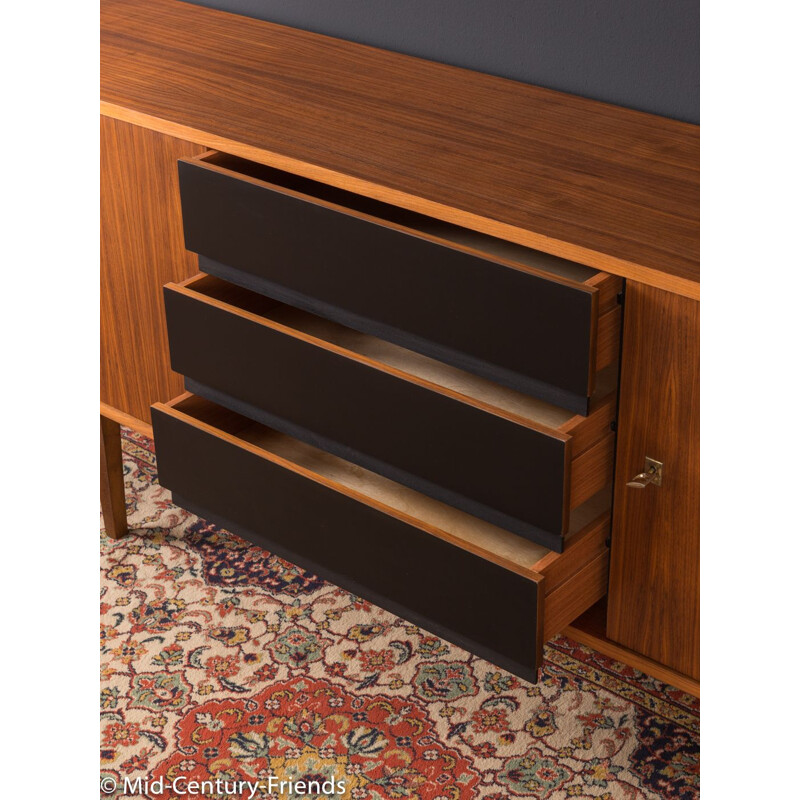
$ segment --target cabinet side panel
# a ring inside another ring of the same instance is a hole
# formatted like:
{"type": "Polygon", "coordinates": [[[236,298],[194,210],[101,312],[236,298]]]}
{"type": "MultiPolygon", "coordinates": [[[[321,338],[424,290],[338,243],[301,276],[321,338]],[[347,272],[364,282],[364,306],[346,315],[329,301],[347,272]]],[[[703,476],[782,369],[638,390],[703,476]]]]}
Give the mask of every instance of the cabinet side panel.
{"type": "Polygon", "coordinates": [[[636,283],[628,282],[624,325],[613,530],[607,626],[608,638],[695,679],[699,678],[699,302],[636,283]],[[628,488],[625,483],[644,468],[646,456],[664,462],[662,487],[628,488]]]}
{"type": "Polygon", "coordinates": [[[101,401],[149,424],[151,403],[167,400],[183,391],[182,378],[170,369],[162,295],[162,284],[171,281],[180,281],[198,272],[197,257],[184,249],[176,162],[178,158],[203,152],[204,147],[101,115],[101,401]]]}

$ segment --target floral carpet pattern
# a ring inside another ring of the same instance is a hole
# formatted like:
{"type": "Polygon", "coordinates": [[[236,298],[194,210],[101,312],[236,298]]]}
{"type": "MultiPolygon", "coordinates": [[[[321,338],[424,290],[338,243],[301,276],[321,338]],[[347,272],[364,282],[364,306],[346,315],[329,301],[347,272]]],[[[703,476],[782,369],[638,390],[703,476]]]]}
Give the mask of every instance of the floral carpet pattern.
{"type": "Polygon", "coordinates": [[[256,798],[342,797],[369,800],[503,800],[517,797],[688,800],[699,796],[699,707],[696,699],[560,636],[547,645],[542,680],[534,686],[174,506],[169,493],[158,485],[152,441],[124,430],[123,443],[128,515],[132,534],[117,542],[101,537],[101,773],[122,791],[138,778],[150,780],[126,796],[161,798],[179,796],[160,789],[156,779],[173,780],[228,781],[199,796],[219,799],[250,796],[226,789],[236,781],[260,783],[256,798]],[[343,794],[268,792],[270,774],[282,780],[339,781],[343,794]]]}

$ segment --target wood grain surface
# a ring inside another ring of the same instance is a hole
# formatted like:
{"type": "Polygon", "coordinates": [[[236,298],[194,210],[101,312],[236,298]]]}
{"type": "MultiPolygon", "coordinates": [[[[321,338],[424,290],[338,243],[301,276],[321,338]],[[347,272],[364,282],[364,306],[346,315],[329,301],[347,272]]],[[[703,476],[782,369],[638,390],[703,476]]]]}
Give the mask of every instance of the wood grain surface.
{"type": "Polygon", "coordinates": [[[119,539],[127,533],[127,523],[120,432],[120,425],[114,420],[100,416],[100,494],[104,525],[107,536],[112,539],[119,539]]]}
{"type": "MultiPolygon", "coordinates": [[[[611,512],[607,510],[601,513],[577,532],[570,536],[565,552],[569,553],[568,558],[563,558],[563,554],[551,552],[534,564],[531,569],[546,577],[545,594],[550,595],[586,566],[602,555],[608,556],[608,541],[611,529],[611,512]]],[[[605,595],[607,587],[604,583],[600,594],[605,595]]]]}
{"type": "Polygon", "coordinates": [[[699,679],[699,303],[631,282],[627,287],[622,359],[624,367],[621,380],[607,635],[611,639],[694,679],[699,679]],[[663,485],[638,489],[626,487],[626,482],[644,469],[646,456],[663,462],[663,485]]]}
{"type": "Polygon", "coordinates": [[[166,326],[163,310],[162,286],[169,281],[180,281],[197,272],[197,257],[184,249],[177,178],[177,158],[203,151],[199,146],[117,120],[101,117],[101,400],[108,405],[147,424],[150,420],[150,404],[172,398],[183,390],[183,378],[170,370],[166,326]]]}
{"type": "Polygon", "coordinates": [[[608,639],[606,632],[607,601],[603,598],[561,631],[564,635],[601,653],[668,684],[699,698],[701,693],[699,681],[684,675],[651,659],[645,657],[608,639]]]}
{"type": "Polygon", "coordinates": [[[121,425],[131,429],[152,439],[153,435],[152,425],[117,409],[101,401],[100,406],[100,415],[121,425]]]}
{"type": "Polygon", "coordinates": [[[616,434],[609,433],[598,442],[573,459],[572,468],[569,506],[574,509],[579,506],[606,486],[611,485],[613,478],[614,451],[616,434]]]}
{"type": "Polygon", "coordinates": [[[499,78],[171,0],[103,0],[101,7],[101,110],[105,114],[292,172],[691,297],[699,297],[699,127],[499,78]]]}
{"type": "Polygon", "coordinates": [[[550,593],[546,594],[544,606],[543,641],[548,640],[563,630],[569,623],[603,597],[607,592],[609,561],[608,552],[605,551],[550,593]]]}

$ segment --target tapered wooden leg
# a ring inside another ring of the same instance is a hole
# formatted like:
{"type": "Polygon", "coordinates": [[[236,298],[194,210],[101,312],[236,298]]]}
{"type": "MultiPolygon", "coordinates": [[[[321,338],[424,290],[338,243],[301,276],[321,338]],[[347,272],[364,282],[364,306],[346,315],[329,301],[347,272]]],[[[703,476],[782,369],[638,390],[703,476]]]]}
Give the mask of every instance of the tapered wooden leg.
{"type": "Polygon", "coordinates": [[[100,420],[101,437],[100,462],[100,487],[101,503],[106,533],[111,539],[119,539],[127,533],[126,503],[125,499],[120,431],[120,424],[101,415],[100,420]]]}

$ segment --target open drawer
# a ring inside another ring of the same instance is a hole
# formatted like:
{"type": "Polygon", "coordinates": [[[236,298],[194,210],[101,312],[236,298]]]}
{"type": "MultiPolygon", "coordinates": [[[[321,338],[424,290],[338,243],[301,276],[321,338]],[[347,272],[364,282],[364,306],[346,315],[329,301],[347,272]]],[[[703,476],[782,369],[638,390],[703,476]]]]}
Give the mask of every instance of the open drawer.
{"type": "Polygon", "coordinates": [[[535,682],[543,643],[605,594],[608,562],[609,497],[596,497],[592,508],[585,505],[562,554],[558,554],[193,395],[185,395],[170,403],[154,405],[152,414],[161,484],[172,491],[175,503],[523,677],[535,682]]]}
{"type": "Polygon", "coordinates": [[[200,269],[237,284],[582,414],[588,413],[599,373],[617,358],[621,318],[618,296],[623,280],[589,268],[236,157],[214,152],[178,162],[186,247],[200,255],[200,269]]]}
{"type": "Polygon", "coordinates": [[[406,349],[279,302],[211,276],[199,276],[179,285],[165,286],[165,303],[172,368],[185,376],[187,389],[251,418],[560,552],[574,511],[612,483],[614,450],[615,372],[606,372],[603,398],[586,418],[406,349]]]}

